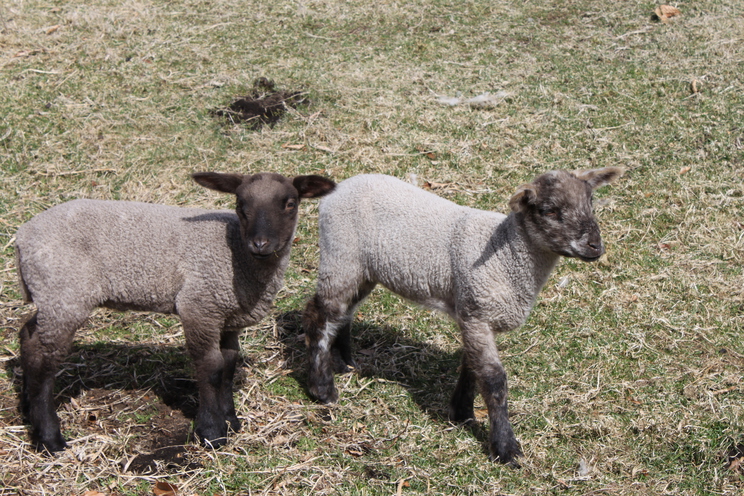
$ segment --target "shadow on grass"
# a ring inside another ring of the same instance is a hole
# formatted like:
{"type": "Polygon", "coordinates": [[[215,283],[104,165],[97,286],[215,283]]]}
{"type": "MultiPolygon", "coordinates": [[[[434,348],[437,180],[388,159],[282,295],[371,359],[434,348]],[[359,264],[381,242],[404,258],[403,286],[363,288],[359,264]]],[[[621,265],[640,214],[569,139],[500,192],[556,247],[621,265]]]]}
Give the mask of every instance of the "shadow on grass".
{"type": "MultiPolygon", "coordinates": [[[[142,441],[150,452],[130,463],[129,469],[141,473],[148,471],[160,457],[174,459],[182,454],[182,449],[173,454],[171,448],[189,443],[191,422],[196,416],[198,404],[198,391],[190,358],[184,346],[99,342],[91,344],[76,343],[60,369],[55,382],[57,410],[77,407],[77,399],[85,390],[93,406],[110,409],[106,414],[108,424],[118,421],[119,411],[106,406],[114,400],[124,404],[117,409],[152,410],[156,404],[164,411],[153,424],[162,431],[160,437],[154,432],[141,432],[142,441]],[[161,401],[150,398],[147,405],[131,405],[131,398],[120,401],[119,394],[128,391],[150,392],[161,401]],[[165,417],[173,417],[172,411],[179,412],[180,423],[171,422],[165,417]]],[[[399,384],[406,389],[414,402],[434,420],[443,424],[448,423],[447,407],[457,379],[461,352],[451,353],[426,343],[418,341],[391,326],[371,326],[361,322],[352,327],[354,356],[358,366],[356,373],[361,377],[378,378],[399,384]]],[[[285,366],[293,370],[291,376],[306,392],[306,353],[303,339],[297,339],[301,332],[301,311],[291,311],[278,316],[277,322],[284,351],[285,366]]],[[[464,425],[482,445],[486,454],[488,433],[478,421],[464,425]]],[[[20,368],[19,359],[14,359],[4,363],[9,377],[13,377],[17,399],[21,396],[21,379],[13,371],[20,368]]],[[[80,430],[89,431],[91,426],[83,425],[80,430]]],[[[236,390],[241,386],[236,375],[236,390]]]]}
{"type": "MultiPolygon", "coordinates": [[[[419,341],[391,326],[372,326],[358,321],[351,326],[353,356],[357,364],[356,374],[362,377],[377,378],[396,383],[405,388],[414,402],[433,420],[442,423],[449,423],[448,406],[458,378],[462,352],[451,353],[424,342],[419,341]]],[[[291,375],[308,395],[306,370],[307,366],[304,341],[296,338],[302,333],[300,311],[291,311],[277,317],[277,325],[284,348],[287,367],[294,371],[291,375]]],[[[475,420],[464,425],[481,444],[486,455],[488,455],[488,430],[475,420]]]]}
{"type": "MultiPolygon", "coordinates": [[[[55,381],[55,400],[58,406],[64,405],[80,395],[83,390],[103,389],[108,390],[150,390],[161,399],[164,404],[173,409],[181,411],[185,417],[192,419],[196,416],[198,401],[198,393],[190,358],[183,346],[167,346],[127,344],[100,342],[92,344],[75,344],[57,374],[55,381]]],[[[21,378],[12,372],[20,368],[20,360],[16,358],[5,363],[5,367],[9,377],[13,377],[14,386],[19,398],[22,387],[21,378]]]]}
{"type": "MultiPolygon", "coordinates": [[[[67,429],[74,423],[79,430],[90,434],[123,432],[136,433],[136,442],[142,452],[126,463],[126,470],[139,473],[155,473],[159,466],[183,469],[196,467],[187,456],[187,446],[190,442],[192,421],[196,415],[198,404],[198,393],[190,358],[183,346],[144,345],[101,342],[92,344],[75,344],[69,355],[60,368],[55,381],[55,400],[57,412],[66,409],[74,411],[67,422],[67,429]],[[79,400],[84,391],[86,396],[85,407],[80,407],[79,400]]],[[[12,377],[16,400],[20,398],[23,380],[15,371],[20,370],[20,360],[16,358],[5,363],[7,375],[12,377]]],[[[15,423],[24,418],[18,400],[15,419],[5,419],[15,423]]]]}

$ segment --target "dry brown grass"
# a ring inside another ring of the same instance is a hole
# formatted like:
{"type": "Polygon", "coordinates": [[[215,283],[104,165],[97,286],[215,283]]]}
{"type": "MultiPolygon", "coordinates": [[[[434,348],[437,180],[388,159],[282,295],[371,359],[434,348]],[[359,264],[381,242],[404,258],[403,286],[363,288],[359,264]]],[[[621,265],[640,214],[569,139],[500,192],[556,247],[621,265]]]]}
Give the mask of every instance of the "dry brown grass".
{"type": "Polygon", "coordinates": [[[73,4],[10,0],[0,3],[0,405],[0,494],[152,494],[156,481],[172,482],[182,494],[686,494],[744,495],[744,317],[744,81],[744,28],[739,1],[675,4],[683,13],[666,24],[651,21],[654,5],[636,1],[605,5],[578,0],[513,3],[476,1],[378,2],[91,1],[73,4]],[[359,370],[338,380],[343,401],[331,408],[312,404],[304,393],[304,352],[296,313],[311,294],[317,260],[315,203],[305,202],[292,264],[275,313],[245,333],[236,405],[245,427],[218,453],[196,446],[188,438],[196,397],[177,319],[98,311],[78,334],[75,350],[59,375],[59,415],[72,448],[52,459],[33,452],[17,405],[20,381],[16,331],[32,307],[22,305],[16,285],[11,243],[17,226],[45,208],[76,197],[127,199],[178,205],[230,207],[230,199],[192,185],[188,174],[200,170],[324,173],[337,180],[362,172],[381,172],[434,184],[436,193],[464,204],[503,211],[510,193],[522,182],[549,168],[577,169],[610,165],[629,168],[621,183],[598,194],[598,214],[608,248],[607,258],[592,266],[568,260],[559,266],[525,327],[498,339],[510,379],[512,420],[525,452],[523,468],[512,470],[487,462],[485,409],[476,404],[480,422],[472,429],[451,424],[443,418],[458,366],[458,333],[449,321],[377,289],[354,328],[359,370]],[[278,125],[257,130],[216,120],[211,112],[248,93],[258,76],[272,77],[283,90],[307,89],[310,105],[289,111],[278,125]],[[439,104],[436,97],[500,92],[510,96],[486,110],[439,104]]]}

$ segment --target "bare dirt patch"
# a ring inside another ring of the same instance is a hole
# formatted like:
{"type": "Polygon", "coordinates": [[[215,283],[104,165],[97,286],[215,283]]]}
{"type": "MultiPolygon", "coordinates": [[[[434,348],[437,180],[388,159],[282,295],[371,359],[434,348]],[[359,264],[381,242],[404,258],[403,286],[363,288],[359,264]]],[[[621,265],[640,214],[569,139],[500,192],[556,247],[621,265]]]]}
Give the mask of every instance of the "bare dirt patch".
{"type": "Polygon", "coordinates": [[[288,108],[295,108],[300,105],[309,103],[305,92],[297,90],[277,90],[274,82],[261,76],[254,83],[254,88],[250,95],[239,98],[230,104],[227,108],[214,110],[214,115],[225,118],[232,123],[243,123],[255,130],[259,129],[264,125],[274,126],[286,112],[288,108]]]}

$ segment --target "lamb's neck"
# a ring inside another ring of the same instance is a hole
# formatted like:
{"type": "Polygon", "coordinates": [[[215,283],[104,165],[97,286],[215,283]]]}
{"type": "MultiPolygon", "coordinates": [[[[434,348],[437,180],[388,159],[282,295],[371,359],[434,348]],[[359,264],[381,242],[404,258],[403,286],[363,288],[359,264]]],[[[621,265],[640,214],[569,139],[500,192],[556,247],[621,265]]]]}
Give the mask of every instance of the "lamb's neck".
{"type": "Polygon", "coordinates": [[[242,311],[230,325],[243,326],[255,323],[262,319],[270,310],[275,296],[282,287],[284,280],[284,274],[289,262],[289,249],[258,261],[246,252],[238,265],[234,267],[235,278],[233,287],[238,304],[242,311]]]}
{"type": "Polygon", "coordinates": [[[560,259],[559,255],[538,245],[530,240],[529,236],[521,224],[516,214],[511,213],[503,223],[507,233],[509,252],[508,256],[513,259],[512,267],[518,268],[519,272],[513,275],[525,284],[531,286],[531,291],[536,295],[542,288],[560,259]]]}
{"type": "Polygon", "coordinates": [[[262,281],[271,281],[277,279],[283,279],[284,274],[289,263],[290,255],[290,249],[288,247],[283,250],[274,253],[265,258],[257,259],[247,253],[244,260],[248,262],[246,265],[252,278],[262,281]]]}

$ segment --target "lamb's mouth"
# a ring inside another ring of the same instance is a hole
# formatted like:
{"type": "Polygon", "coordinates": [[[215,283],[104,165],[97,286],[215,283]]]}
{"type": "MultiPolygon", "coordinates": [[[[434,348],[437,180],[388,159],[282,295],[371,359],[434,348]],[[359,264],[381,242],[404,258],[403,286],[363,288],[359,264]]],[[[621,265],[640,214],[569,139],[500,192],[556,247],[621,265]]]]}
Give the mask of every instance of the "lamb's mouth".
{"type": "Polygon", "coordinates": [[[565,257],[573,258],[577,258],[585,262],[590,262],[597,261],[604,254],[604,250],[602,250],[593,255],[589,255],[569,250],[563,250],[561,251],[555,252],[565,257]]]}
{"type": "Polygon", "coordinates": [[[265,260],[269,258],[277,257],[277,259],[279,255],[278,255],[276,250],[266,253],[255,252],[251,252],[251,254],[255,259],[260,260],[265,260]]]}
{"type": "Polygon", "coordinates": [[[605,252],[604,246],[600,243],[577,243],[572,242],[568,248],[559,253],[564,256],[577,258],[585,262],[592,262],[598,260],[605,252]]]}

